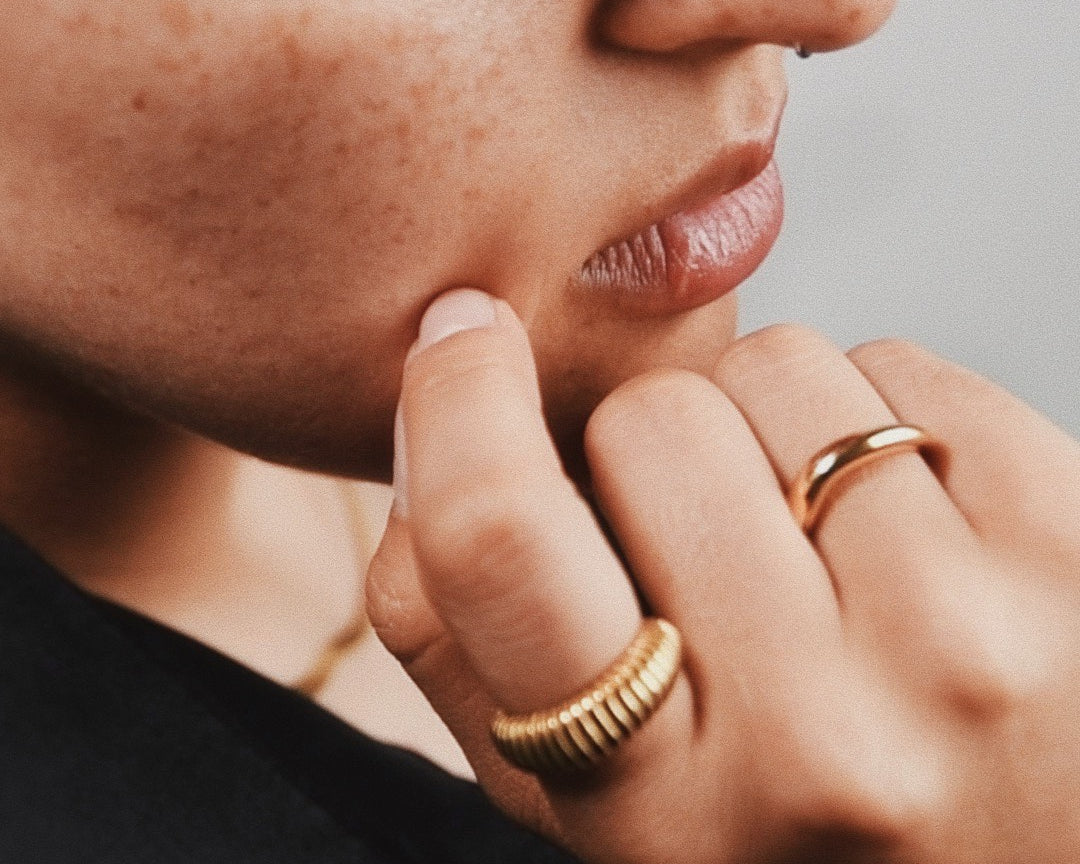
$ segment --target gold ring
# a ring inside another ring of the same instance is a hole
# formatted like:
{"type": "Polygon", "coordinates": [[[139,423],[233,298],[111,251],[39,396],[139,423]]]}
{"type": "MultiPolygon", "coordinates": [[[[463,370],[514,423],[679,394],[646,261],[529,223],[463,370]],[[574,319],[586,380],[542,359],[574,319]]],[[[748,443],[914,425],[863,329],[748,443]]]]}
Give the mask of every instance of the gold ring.
{"type": "Polygon", "coordinates": [[[885,456],[910,450],[929,451],[941,456],[945,449],[943,444],[917,427],[905,425],[895,425],[841,439],[818,452],[807,464],[794,483],[789,494],[789,505],[796,520],[805,532],[810,533],[815,527],[830,490],[834,489],[838,481],[858,466],[863,466],[885,456]]]}
{"type": "Polygon", "coordinates": [[[606,759],[658,709],[672,688],[681,664],[681,637],[675,626],[660,618],[646,618],[632,643],[608,669],[581,693],[554,708],[520,715],[508,715],[500,710],[491,724],[491,733],[496,747],[502,756],[522,769],[535,773],[564,773],[588,769],[606,759]]]}

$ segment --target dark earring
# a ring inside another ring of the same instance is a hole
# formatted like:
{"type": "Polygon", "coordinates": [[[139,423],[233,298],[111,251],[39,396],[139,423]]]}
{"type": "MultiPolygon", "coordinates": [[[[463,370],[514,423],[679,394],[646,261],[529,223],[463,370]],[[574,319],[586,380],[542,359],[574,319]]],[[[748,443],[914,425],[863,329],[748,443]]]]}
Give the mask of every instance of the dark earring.
{"type": "Polygon", "coordinates": [[[803,59],[807,59],[812,56],[812,52],[803,45],[799,44],[795,46],[795,51],[798,57],[803,59]]]}

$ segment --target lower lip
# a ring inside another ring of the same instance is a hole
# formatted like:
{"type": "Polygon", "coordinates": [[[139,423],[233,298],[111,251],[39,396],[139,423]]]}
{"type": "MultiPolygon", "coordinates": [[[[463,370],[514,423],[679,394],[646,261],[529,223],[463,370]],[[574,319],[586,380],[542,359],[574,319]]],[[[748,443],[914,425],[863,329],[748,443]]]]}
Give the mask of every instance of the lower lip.
{"type": "Polygon", "coordinates": [[[676,214],[628,239],[593,255],[581,270],[577,281],[586,290],[607,293],[623,312],[644,316],[664,316],[709,304],[732,291],[762,263],[778,237],[783,218],[783,194],[779,171],[772,160],[760,174],[746,184],[696,208],[676,214]]]}

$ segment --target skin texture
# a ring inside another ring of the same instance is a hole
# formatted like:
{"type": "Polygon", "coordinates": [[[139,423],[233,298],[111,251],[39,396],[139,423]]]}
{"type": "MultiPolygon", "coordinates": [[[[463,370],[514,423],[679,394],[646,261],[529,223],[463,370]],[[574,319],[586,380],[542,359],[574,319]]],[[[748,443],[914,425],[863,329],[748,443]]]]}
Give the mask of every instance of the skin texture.
{"type": "MultiPolygon", "coordinates": [[[[266,571],[241,531],[264,492],[235,514],[235,449],[294,465],[386,479],[396,455],[398,506],[369,575],[368,596],[375,627],[443,715],[497,803],[593,862],[1072,862],[1080,855],[1077,668],[1080,453],[1075,442],[986,382],[900,342],[862,346],[849,355],[797,327],[768,330],[731,345],[734,305],[730,298],[680,315],[641,317],[575,287],[574,276],[593,252],[746,179],[742,146],[770,142],[784,97],[783,48],[836,49],[871,34],[891,9],[888,0],[453,0],[262,2],[28,0],[0,5],[0,518],[73,574],[214,571],[233,576],[266,571]],[[668,703],[610,765],[584,779],[537,782],[496,760],[486,734],[492,709],[547,706],[588,681],[629,641],[640,620],[639,596],[684,630],[688,660],[668,703]],[[804,459],[832,438],[898,419],[923,425],[950,445],[954,462],[941,477],[912,455],[885,461],[843,491],[812,539],[792,524],[781,494],[804,459]],[[496,297],[494,322],[406,354],[433,299],[462,284],[496,297]],[[589,466],[596,500],[586,503],[563,471],[589,466]],[[619,555],[595,521],[602,510],[619,555]],[[399,392],[402,422],[391,446],[399,392]]],[[[299,523],[296,494],[264,528],[299,523]]]]}
{"type": "Polygon", "coordinates": [[[267,458],[386,479],[392,418],[402,360],[427,302],[453,284],[476,284],[510,301],[527,322],[543,372],[553,428],[561,439],[578,438],[588,412],[616,383],[660,361],[705,370],[732,334],[734,305],[729,301],[667,320],[630,321],[607,299],[574,292],[571,281],[590,254],[707,194],[736,186],[746,168],[729,154],[740,144],[770,140],[785,96],[779,43],[842,44],[867,35],[889,11],[887,2],[811,3],[794,17],[784,4],[763,17],[761,2],[726,3],[723,20],[705,22],[687,10],[662,51],[611,28],[619,21],[651,22],[654,7],[603,9],[593,0],[557,4],[498,0],[341,3],[334,0],[217,3],[206,0],[26,0],[0,9],[0,35],[11,48],[0,62],[0,236],[0,332],[30,353],[122,402],[267,458]]]}
{"type": "Polygon", "coordinates": [[[429,313],[462,329],[426,346],[426,326],[405,368],[394,515],[368,576],[369,610],[378,631],[445,719],[498,804],[592,862],[962,864],[1076,860],[1080,852],[1080,811],[1077,807],[1080,699],[1080,528],[1080,445],[1028,407],[986,381],[906,342],[872,342],[845,353],[815,332],[787,324],[751,334],[727,348],[708,377],[682,370],[656,370],[623,384],[593,412],[584,439],[600,508],[623,555],[618,557],[564,473],[542,423],[535,369],[522,323],[500,302],[493,321],[466,320],[460,292],[449,292],[429,313]],[[554,705],[582,690],[612,662],[640,625],[639,595],[650,610],[679,626],[685,641],[684,669],[661,709],[609,761],[585,776],[537,779],[510,768],[495,752],[486,729],[496,707],[521,713],[554,705]],[[895,455],[864,468],[832,494],[817,530],[808,538],[792,518],[784,493],[811,454],[845,435],[900,422],[919,425],[945,443],[951,456],[937,474],[916,454],[895,455]]]}

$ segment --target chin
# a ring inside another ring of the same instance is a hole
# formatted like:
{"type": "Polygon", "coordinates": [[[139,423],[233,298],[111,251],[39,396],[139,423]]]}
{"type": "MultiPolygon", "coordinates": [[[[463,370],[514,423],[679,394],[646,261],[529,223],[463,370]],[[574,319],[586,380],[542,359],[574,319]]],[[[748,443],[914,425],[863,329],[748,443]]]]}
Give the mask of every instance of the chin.
{"type": "MultiPolygon", "coordinates": [[[[386,356],[374,366],[341,366],[328,359],[314,364],[278,365],[276,375],[247,374],[242,385],[228,395],[203,381],[203,386],[167,388],[173,397],[162,397],[163,388],[149,386],[137,392],[102,387],[143,412],[259,458],[300,469],[389,483],[393,453],[393,421],[398,395],[401,361],[386,356]]],[[[662,319],[630,320],[593,305],[566,305],[546,316],[534,316],[528,325],[537,363],[546,422],[568,475],[584,488],[588,486],[588,467],[583,454],[584,429],[591,414],[609,393],[631,378],[657,368],[682,368],[708,376],[734,335],[737,313],[733,294],[708,305],[662,319]]]]}
{"type": "Polygon", "coordinates": [[[733,293],[712,303],[669,318],[634,321],[611,317],[584,318],[579,326],[564,329],[562,340],[534,339],[546,421],[567,473],[579,487],[588,488],[589,471],[583,448],[584,429],[590,416],[607,395],[631,378],[659,368],[684,369],[707,377],[711,375],[723,353],[735,338],[737,319],[737,301],[733,293]],[[562,350],[550,349],[553,342],[562,350]]]}

